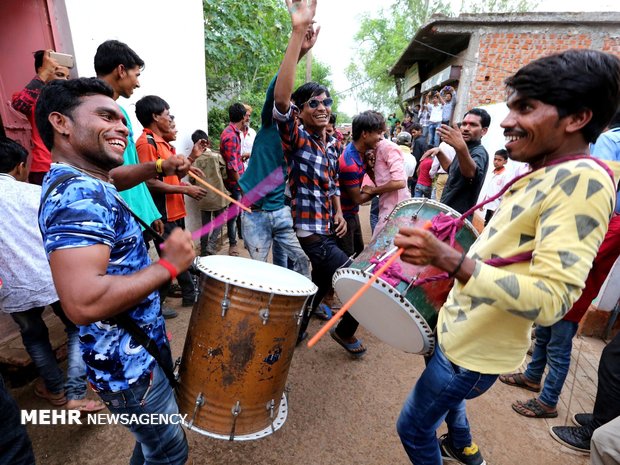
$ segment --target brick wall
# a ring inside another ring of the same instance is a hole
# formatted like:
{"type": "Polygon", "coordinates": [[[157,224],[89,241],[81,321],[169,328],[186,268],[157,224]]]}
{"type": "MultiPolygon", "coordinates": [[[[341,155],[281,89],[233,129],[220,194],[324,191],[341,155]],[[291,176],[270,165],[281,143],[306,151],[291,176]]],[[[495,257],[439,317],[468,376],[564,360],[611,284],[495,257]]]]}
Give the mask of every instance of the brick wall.
{"type": "Polygon", "coordinates": [[[606,37],[604,40],[603,51],[604,51],[615,54],[615,55],[620,56],[620,37],[606,37]]]}
{"type": "MultiPolygon", "coordinates": [[[[556,33],[547,32],[543,33],[510,33],[493,33],[481,34],[478,59],[479,65],[470,89],[468,107],[505,101],[506,96],[505,92],[504,79],[532,60],[543,56],[573,48],[592,48],[592,39],[589,33],[576,34],[556,33]]],[[[620,38],[610,38],[605,40],[606,51],[616,51],[620,56],[620,38]]]]}

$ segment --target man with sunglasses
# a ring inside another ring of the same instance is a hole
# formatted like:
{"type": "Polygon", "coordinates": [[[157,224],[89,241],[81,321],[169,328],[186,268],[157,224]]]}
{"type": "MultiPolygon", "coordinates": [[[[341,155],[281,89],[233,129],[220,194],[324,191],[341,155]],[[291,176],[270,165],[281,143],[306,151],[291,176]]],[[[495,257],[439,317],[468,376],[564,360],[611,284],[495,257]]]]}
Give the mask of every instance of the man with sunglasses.
{"type": "MultiPolygon", "coordinates": [[[[326,134],[333,101],[326,87],[314,82],[306,83],[293,92],[297,59],[308,34],[312,34],[313,19],[316,9],[316,0],[310,2],[287,0],[287,6],[291,16],[292,32],[276,83],[274,94],[275,102],[273,114],[277,123],[289,172],[289,185],[291,192],[291,206],[296,233],[302,247],[312,264],[312,279],[319,288],[312,301],[310,314],[314,312],[331,287],[332,276],[336,270],[347,262],[348,256],[337,246],[336,237],[342,237],[346,234],[347,226],[342,213],[338,180],[338,157],[335,145],[336,140],[326,134]]],[[[331,336],[355,358],[361,357],[367,350],[355,336],[358,322],[347,312],[337,327],[331,332],[331,336]]],[[[300,329],[300,340],[304,338],[309,316],[307,313],[300,329]]]]}

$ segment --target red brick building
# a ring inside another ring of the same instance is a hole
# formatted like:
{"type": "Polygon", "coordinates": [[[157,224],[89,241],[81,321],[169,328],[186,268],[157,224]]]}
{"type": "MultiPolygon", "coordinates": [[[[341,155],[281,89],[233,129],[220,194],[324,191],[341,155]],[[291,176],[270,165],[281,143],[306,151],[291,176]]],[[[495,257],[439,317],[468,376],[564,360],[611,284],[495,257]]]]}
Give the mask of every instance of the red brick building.
{"type": "Polygon", "coordinates": [[[504,102],[506,96],[503,82],[505,78],[533,59],[572,48],[588,48],[610,52],[620,56],[620,12],[598,12],[594,13],[521,13],[463,14],[455,18],[435,16],[419,30],[405,51],[390,71],[391,75],[404,79],[403,93],[405,101],[418,103],[421,95],[449,84],[456,88],[459,93],[454,114],[458,117],[471,107],[504,102]]]}

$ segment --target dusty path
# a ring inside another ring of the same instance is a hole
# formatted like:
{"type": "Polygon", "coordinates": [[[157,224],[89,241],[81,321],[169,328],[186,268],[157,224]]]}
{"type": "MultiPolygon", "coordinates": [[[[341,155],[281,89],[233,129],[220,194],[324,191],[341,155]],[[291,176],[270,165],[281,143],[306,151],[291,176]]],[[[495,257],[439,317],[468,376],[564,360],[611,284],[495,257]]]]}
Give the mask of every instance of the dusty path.
{"type": "MultiPolygon", "coordinates": [[[[365,359],[352,361],[343,350],[329,338],[322,339],[313,350],[302,347],[295,352],[288,379],[289,393],[289,417],[281,430],[262,440],[243,443],[220,441],[189,432],[188,437],[195,464],[278,465],[302,464],[323,465],[405,465],[409,463],[395,431],[395,424],[401,405],[423,368],[423,359],[419,356],[406,354],[383,344],[360,327],[360,334],[369,349],[365,359]]],[[[599,340],[584,339],[578,370],[574,377],[575,356],[561,402],[559,418],[551,420],[532,420],[521,417],[512,412],[509,402],[530,397],[528,392],[514,389],[498,383],[485,395],[468,403],[468,412],[475,440],[490,465],[518,465],[525,464],[558,465],[586,465],[589,461],[587,457],[559,446],[548,434],[549,425],[563,424],[573,379],[576,383],[571,411],[592,408],[596,384],[596,366],[603,344],[599,340]]],[[[44,465],[127,465],[134,443],[131,434],[122,426],[34,426],[28,426],[38,463],[44,465]]],[[[189,309],[178,309],[181,317],[168,321],[175,356],[181,353],[190,314],[189,309]]],[[[23,409],[49,409],[45,402],[33,396],[31,384],[12,392],[23,409]]],[[[311,334],[316,332],[319,322],[313,321],[310,327],[311,334]]],[[[176,307],[181,299],[172,299],[171,303],[176,307]]]]}

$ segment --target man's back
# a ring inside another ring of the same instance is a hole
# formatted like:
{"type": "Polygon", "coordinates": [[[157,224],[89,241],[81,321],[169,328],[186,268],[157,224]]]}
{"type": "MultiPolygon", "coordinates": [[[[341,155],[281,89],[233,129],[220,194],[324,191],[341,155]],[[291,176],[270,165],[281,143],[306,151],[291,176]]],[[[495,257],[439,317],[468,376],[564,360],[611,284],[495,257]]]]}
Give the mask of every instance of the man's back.
{"type": "Polygon", "coordinates": [[[41,194],[41,186],[20,182],[5,174],[0,174],[0,205],[5,221],[0,222],[0,277],[4,285],[0,291],[0,309],[6,312],[19,311],[47,305],[58,300],[45,253],[37,221],[37,215],[41,194]]]}

